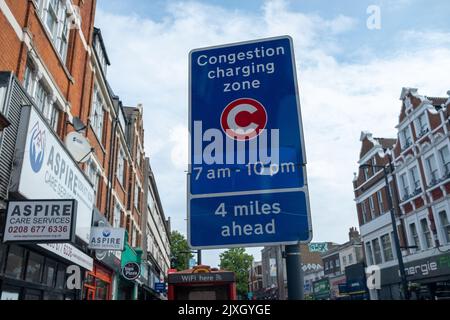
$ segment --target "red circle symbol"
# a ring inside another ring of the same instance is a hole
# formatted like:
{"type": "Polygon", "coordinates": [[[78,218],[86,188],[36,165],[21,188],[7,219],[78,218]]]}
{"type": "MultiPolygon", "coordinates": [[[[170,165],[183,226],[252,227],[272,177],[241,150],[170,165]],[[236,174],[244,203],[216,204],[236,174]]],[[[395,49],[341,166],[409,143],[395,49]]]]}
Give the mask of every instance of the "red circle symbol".
{"type": "Polygon", "coordinates": [[[262,104],[256,100],[248,98],[240,98],[230,103],[223,111],[221,117],[221,122],[222,130],[232,139],[240,141],[246,141],[254,138],[261,134],[262,130],[264,130],[267,124],[267,114],[266,110],[262,104]]]}

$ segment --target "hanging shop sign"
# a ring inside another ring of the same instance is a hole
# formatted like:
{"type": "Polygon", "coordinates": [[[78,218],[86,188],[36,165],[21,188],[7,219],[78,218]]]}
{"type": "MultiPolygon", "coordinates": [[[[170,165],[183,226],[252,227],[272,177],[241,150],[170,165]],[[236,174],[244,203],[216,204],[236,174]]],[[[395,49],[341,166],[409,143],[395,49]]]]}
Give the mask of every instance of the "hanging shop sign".
{"type": "Polygon", "coordinates": [[[124,251],[125,235],[125,229],[123,228],[96,227],[92,227],[90,236],[89,249],[99,250],[124,251]]]}
{"type": "Polygon", "coordinates": [[[28,199],[73,199],[77,200],[76,234],[83,242],[88,243],[90,233],[95,194],[93,186],[61,141],[38,112],[31,106],[22,106],[19,131],[25,133],[17,136],[13,170],[11,175],[10,192],[17,194],[28,199]]]}
{"type": "Polygon", "coordinates": [[[132,281],[137,279],[138,277],[139,279],[141,269],[139,264],[134,262],[130,262],[126,264],[125,264],[122,269],[122,276],[126,279],[132,281]]]}
{"type": "Polygon", "coordinates": [[[23,201],[9,201],[7,209],[7,215],[4,232],[4,243],[18,242],[49,243],[54,243],[75,242],[75,225],[77,213],[77,200],[25,200],[23,201]]]}

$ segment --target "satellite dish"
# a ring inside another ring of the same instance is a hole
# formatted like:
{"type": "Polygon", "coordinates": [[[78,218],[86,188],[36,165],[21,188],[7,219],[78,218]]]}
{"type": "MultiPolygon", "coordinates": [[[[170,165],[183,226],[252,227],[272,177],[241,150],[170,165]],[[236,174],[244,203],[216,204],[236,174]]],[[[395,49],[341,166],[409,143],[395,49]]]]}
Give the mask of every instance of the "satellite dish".
{"type": "Polygon", "coordinates": [[[65,144],[67,148],[77,162],[85,163],[88,159],[87,155],[92,151],[92,147],[86,138],[81,134],[77,132],[71,132],[66,136],[65,140],[65,144]]]}

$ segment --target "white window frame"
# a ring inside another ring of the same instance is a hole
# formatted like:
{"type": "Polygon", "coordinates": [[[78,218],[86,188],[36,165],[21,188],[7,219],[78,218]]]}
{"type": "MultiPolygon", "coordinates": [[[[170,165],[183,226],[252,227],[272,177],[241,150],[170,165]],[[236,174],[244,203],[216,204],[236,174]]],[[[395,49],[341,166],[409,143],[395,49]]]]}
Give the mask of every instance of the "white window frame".
{"type": "Polygon", "coordinates": [[[400,197],[402,202],[405,199],[410,196],[410,185],[409,181],[408,172],[405,170],[399,174],[398,185],[401,196],[400,197]]]}
{"type": "Polygon", "coordinates": [[[90,120],[90,124],[92,128],[94,133],[97,137],[98,141],[102,144],[103,138],[103,134],[105,114],[105,100],[100,88],[96,81],[94,84],[93,96],[92,101],[90,120]]]}
{"type": "Polygon", "coordinates": [[[370,212],[371,220],[374,220],[376,215],[375,214],[375,207],[373,197],[373,195],[372,195],[368,198],[369,202],[369,208],[370,212]]]}
{"type": "Polygon", "coordinates": [[[430,227],[430,223],[428,218],[426,217],[421,217],[419,220],[420,229],[423,242],[424,246],[423,247],[424,250],[427,250],[433,248],[433,234],[430,227]],[[428,230],[424,230],[423,223],[425,220],[425,226],[427,229],[428,230]],[[428,233],[429,237],[428,239],[427,235],[428,233]],[[429,244],[428,242],[429,240],[429,244]]]}
{"type": "Polygon", "coordinates": [[[384,189],[380,189],[376,194],[377,194],[378,207],[379,207],[380,216],[384,214],[385,212],[383,199],[382,194],[382,190],[384,189]]]}
{"type": "Polygon", "coordinates": [[[419,190],[423,191],[422,188],[421,176],[417,164],[414,164],[414,165],[408,168],[408,172],[412,188],[411,189],[413,193],[414,193],[419,190]],[[417,177],[412,173],[416,171],[417,177]],[[418,182],[418,186],[417,187],[416,182],[418,182]],[[416,178],[418,179],[416,181],[415,177],[416,178]]]}
{"type": "Polygon", "coordinates": [[[124,149],[121,143],[119,141],[119,146],[117,156],[117,167],[116,176],[120,183],[122,187],[125,187],[125,169],[126,157],[124,149]]]}
{"type": "Polygon", "coordinates": [[[444,144],[444,145],[439,146],[437,150],[438,156],[439,161],[438,159],[439,166],[441,166],[441,171],[443,176],[446,175],[448,176],[450,173],[450,148],[448,144],[444,144]],[[441,151],[446,148],[447,148],[449,155],[449,157],[448,162],[444,163],[446,159],[443,159],[441,151]]]}
{"type": "Polygon", "coordinates": [[[432,151],[424,156],[425,176],[426,174],[427,182],[427,186],[430,186],[433,182],[433,180],[435,185],[439,179],[441,175],[440,173],[440,169],[438,164],[436,154],[432,151]],[[431,158],[433,158],[435,167],[436,176],[434,178],[432,175],[431,169],[429,164],[432,162],[427,161],[431,158]]]}
{"type": "Polygon", "coordinates": [[[413,143],[413,139],[411,129],[409,125],[406,126],[406,127],[400,130],[399,134],[400,138],[401,146],[402,151],[405,150],[410,147],[413,143]],[[408,135],[406,134],[407,132],[408,134],[408,135]]]}
{"type": "Polygon", "coordinates": [[[383,259],[384,262],[389,262],[394,260],[394,252],[392,242],[391,234],[389,233],[388,233],[381,236],[380,237],[380,242],[383,259]],[[389,248],[391,252],[392,259],[388,260],[386,257],[385,252],[385,247],[383,242],[383,238],[386,237],[389,239],[389,243],[390,247],[389,248]]]}
{"type": "Polygon", "coordinates": [[[366,262],[368,266],[371,266],[375,264],[375,260],[372,245],[372,241],[370,240],[371,241],[366,241],[365,244],[366,258],[366,262]]]}
{"type": "Polygon", "coordinates": [[[429,111],[425,110],[423,112],[418,115],[414,122],[415,126],[416,132],[417,137],[420,138],[425,135],[430,131],[430,126],[429,121],[428,112],[429,111]]]}

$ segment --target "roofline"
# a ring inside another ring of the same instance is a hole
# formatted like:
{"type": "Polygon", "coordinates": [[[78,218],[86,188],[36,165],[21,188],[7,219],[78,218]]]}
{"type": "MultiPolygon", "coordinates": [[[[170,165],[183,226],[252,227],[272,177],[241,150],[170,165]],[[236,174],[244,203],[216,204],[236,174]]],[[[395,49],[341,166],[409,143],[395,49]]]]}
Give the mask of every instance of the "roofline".
{"type": "Polygon", "coordinates": [[[108,65],[110,66],[111,64],[107,51],[105,46],[103,37],[100,28],[94,27],[94,35],[98,35],[99,37],[101,46],[104,52],[105,57],[108,65]]]}

